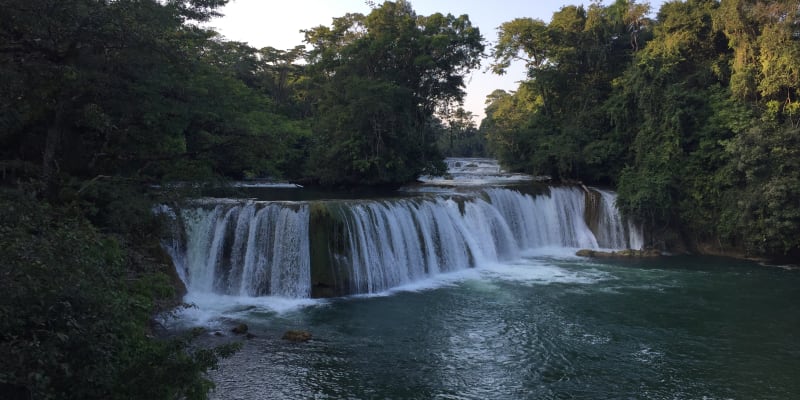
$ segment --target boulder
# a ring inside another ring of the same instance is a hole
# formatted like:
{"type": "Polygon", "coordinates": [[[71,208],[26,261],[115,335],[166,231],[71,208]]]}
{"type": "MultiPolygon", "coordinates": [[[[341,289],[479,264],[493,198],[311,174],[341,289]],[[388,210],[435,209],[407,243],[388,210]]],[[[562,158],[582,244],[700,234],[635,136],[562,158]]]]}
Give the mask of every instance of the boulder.
{"type": "Polygon", "coordinates": [[[306,342],[310,340],[312,336],[309,332],[300,330],[290,330],[283,333],[282,339],[292,342],[298,343],[301,342],[306,342]]]}
{"type": "Polygon", "coordinates": [[[231,330],[234,334],[242,335],[240,334],[246,334],[248,331],[248,327],[245,323],[241,323],[237,325],[231,330]]]}
{"type": "Polygon", "coordinates": [[[594,251],[587,249],[581,249],[576,252],[577,257],[578,256],[583,257],[594,257],[594,251]]]}

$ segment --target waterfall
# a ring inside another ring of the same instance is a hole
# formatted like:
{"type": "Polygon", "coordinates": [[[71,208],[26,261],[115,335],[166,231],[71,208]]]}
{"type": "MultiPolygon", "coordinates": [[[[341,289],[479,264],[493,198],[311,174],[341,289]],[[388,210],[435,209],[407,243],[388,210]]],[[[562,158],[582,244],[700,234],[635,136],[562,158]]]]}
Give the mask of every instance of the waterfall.
{"type": "Polygon", "coordinates": [[[322,297],[379,292],[441,273],[519,258],[523,250],[552,247],[577,248],[627,248],[641,242],[641,234],[621,217],[614,206],[615,194],[603,190],[588,210],[584,191],[576,187],[550,187],[546,194],[532,195],[505,188],[487,188],[468,195],[444,195],[382,200],[335,200],[294,203],[281,202],[225,201],[218,204],[200,204],[171,214],[182,229],[166,246],[190,292],[247,296],[322,297]],[[585,215],[595,214],[594,221],[586,222],[585,215]]]}
{"type": "Polygon", "coordinates": [[[492,202],[504,216],[522,247],[527,248],[550,247],[564,247],[599,248],[598,242],[584,221],[583,217],[585,208],[583,192],[576,188],[552,188],[549,196],[538,196],[534,197],[510,190],[493,188],[485,190],[492,202]]]}
{"type": "Polygon", "coordinates": [[[641,249],[643,241],[641,231],[632,223],[625,223],[615,204],[616,198],[616,194],[607,190],[594,189],[600,194],[599,211],[597,217],[597,233],[598,241],[602,243],[602,247],[611,248],[624,248],[641,249]]]}
{"type": "Polygon", "coordinates": [[[587,203],[593,208],[592,212],[586,214],[601,248],[613,249],[628,248],[637,250],[642,249],[644,240],[641,228],[630,221],[623,220],[623,218],[616,207],[616,194],[606,190],[592,188],[590,193],[587,197],[587,203]]]}
{"type": "Polygon", "coordinates": [[[474,266],[484,261],[508,259],[517,255],[518,251],[513,234],[498,211],[483,199],[473,199],[460,204],[453,199],[439,198],[438,199],[417,201],[406,199],[355,204],[342,210],[349,246],[344,257],[350,265],[351,275],[350,287],[357,293],[374,293],[436,274],[474,266]]]}
{"type": "MultiPolygon", "coordinates": [[[[182,254],[173,254],[173,259],[190,292],[209,292],[245,296],[275,295],[289,297],[307,297],[310,293],[310,264],[308,236],[308,206],[294,207],[279,203],[257,204],[251,202],[243,204],[219,204],[210,208],[200,207],[183,210],[180,214],[185,231],[185,243],[182,254]]],[[[169,248],[179,248],[173,244],[169,248]]]]}

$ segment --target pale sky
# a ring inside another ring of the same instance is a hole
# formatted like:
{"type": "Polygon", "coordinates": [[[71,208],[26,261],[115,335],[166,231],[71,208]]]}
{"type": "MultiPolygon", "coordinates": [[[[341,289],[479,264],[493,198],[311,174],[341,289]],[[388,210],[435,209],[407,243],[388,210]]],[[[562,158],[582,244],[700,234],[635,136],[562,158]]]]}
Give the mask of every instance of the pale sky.
{"type": "MultiPolygon", "coordinates": [[[[371,11],[364,0],[233,0],[221,10],[225,17],[213,20],[208,25],[230,40],[245,42],[256,48],[268,46],[285,50],[303,44],[303,35],[298,31],[321,25],[330,26],[332,18],[342,16],[349,12],[367,14],[371,11]]],[[[497,38],[497,29],[502,23],[521,17],[529,17],[549,21],[553,13],[565,5],[588,5],[589,1],[573,0],[411,0],[411,4],[418,15],[428,15],[438,12],[456,15],[468,14],[473,26],[479,27],[485,40],[488,54],[497,38]]],[[[500,76],[485,71],[492,60],[486,59],[479,70],[475,70],[466,79],[466,95],[464,107],[477,116],[476,125],[483,118],[486,96],[496,89],[516,90],[519,81],[525,78],[525,70],[522,65],[512,66],[506,75],[500,76]]],[[[652,0],[651,4],[653,17],[663,0],[652,0]]]]}

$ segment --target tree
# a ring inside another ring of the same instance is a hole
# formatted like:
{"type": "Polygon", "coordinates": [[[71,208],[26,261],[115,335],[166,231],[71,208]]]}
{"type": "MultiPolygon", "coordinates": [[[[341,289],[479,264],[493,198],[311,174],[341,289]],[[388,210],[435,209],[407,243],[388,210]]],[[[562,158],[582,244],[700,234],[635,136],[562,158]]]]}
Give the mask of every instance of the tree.
{"type": "MultiPolygon", "coordinates": [[[[155,340],[148,327],[152,314],[175,302],[170,274],[173,266],[164,261],[158,242],[160,224],[152,212],[151,184],[172,176],[187,176],[190,169],[209,177],[213,160],[189,132],[192,126],[216,124],[215,130],[230,138],[252,115],[236,114],[235,128],[221,128],[218,116],[231,117],[230,109],[215,115],[213,110],[200,107],[213,95],[242,87],[202,60],[202,50],[214,34],[192,24],[210,18],[225,0],[115,1],[70,0],[5,1],[0,28],[0,152],[0,252],[0,289],[4,294],[0,300],[0,393],[22,398],[63,399],[118,398],[204,398],[212,383],[203,375],[224,352],[220,350],[190,350],[187,340],[155,340]]],[[[255,100],[246,112],[260,106],[255,100]]],[[[248,96],[234,95],[239,102],[248,96]]]]}
{"type": "Polygon", "coordinates": [[[442,133],[439,140],[439,147],[444,154],[449,157],[477,157],[486,155],[485,142],[485,137],[480,133],[475,125],[474,116],[471,112],[467,111],[462,107],[458,107],[456,110],[446,115],[446,127],[442,127],[442,133]]]}
{"type": "Polygon", "coordinates": [[[714,20],[715,25],[724,32],[733,53],[731,65],[731,101],[743,114],[751,117],[734,124],[736,136],[724,142],[737,195],[734,202],[736,212],[730,212],[730,231],[735,231],[749,253],[786,256],[799,254],[800,246],[795,239],[800,229],[795,200],[800,186],[800,177],[796,172],[796,152],[800,123],[800,106],[798,100],[800,76],[797,64],[800,54],[798,1],[761,1],[723,1],[714,20]]]}
{"type": "Polygon", "coordinates": [[[688,185],[686,168],[694,163],[695,156],[705,160],[713,157],[708,152],[722,154],[722,147],[718,142],[731,136],[725,126],[709,124],[712,105],[708,100],[717,98],[725,79],[719,72],[727,60],[727,54],[721,42],[721,34],[712,27],[712,14],[716,6],[714,1],[689,1],[682,3],[669,3],[662,6],[652,40],[647,43],[647,47],[637,53],[635,65],[628,69],[619,86],[618,96],[628,97],[631,101],[614,100],[635,107],[634,136],[631,146],[635,159],[621,174],[619,206],[629,214],[645,222],[654,229],[678,225],[680,209],[673,207],[695,189],[688,185]]]}
{"type": "Polygon", "coordinates": [[[334,19],[331,27],[320,26],[306,31],[306,42],[314,47],[309,53],[310,69],[318,100],[312,161],[314,173],[326,184],[395,184],[409,181],[424,173],[441,173],[443,166],[436,147],[435,131],[432,127],[434,114],[444,106],[461,102],[464,95],[464,74],[479,65],[482,48],[480,31],[472,26],[467,16],[442,15],[418,16],[407,1],[384,2],[368,15],[350,14],[334,19]]]}
{"type": "Polygon", "coordinates": [[[631,60],[634,51],[619,39],[628,33],[622,21],[629,4],[617,2],[614,6],[605,7],[594,2],[588,9],[576,6],[566,6],[555,12],[549,24],[533,19],[516,19],[501,25],[499,40],[493,51],[495,73],[503,73],[512,60],[523,60],[528,68],[527,79],[511,98],[502,98],[487,111],[489,144],[502,163],[511,168],[564,180],[581,179],[602,182],[613,182],[621,169],[620,164],[625,155],[603,105],[612,92],[612,81],[625,70],[618,68],[631,60]],[[625,13],[618,10],[620,6],[625,6],[625,13]]]}

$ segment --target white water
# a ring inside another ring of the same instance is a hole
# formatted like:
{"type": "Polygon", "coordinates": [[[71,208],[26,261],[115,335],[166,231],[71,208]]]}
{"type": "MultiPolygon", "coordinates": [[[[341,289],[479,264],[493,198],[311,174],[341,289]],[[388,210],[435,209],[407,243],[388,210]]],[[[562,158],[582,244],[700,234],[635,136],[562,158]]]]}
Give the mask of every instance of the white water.
{"type": "MultiPolygon", "coordinates": [[[[211,208],[200,207],[186,210],[180,213],[185,231],[183,251],[173,252],[173,257],[189,293],[213,293],[244,296],[259,296],[270,295],[297,298],[310,296],[310,264],[308,236],[308,207],[304,205],[299,207],[279,203],[263,204],[249,203],[234,205],[219,204],[211,208]]],[[[173,244],[172,249],[181,248],[173,244]]]]}
{"type": "MultiPolygon", "coordinates": [[[[632,247],[641,242],[641,235],[626,224],[613,206],[614,193],[602,191],[597,233],[591,231],[585,222],[585,192],[577,187],[551,187],[548,194],[533,196],[505,188],[487,188],[466,198],[447,196],[349,202],[322,202],[322,208],[331,204],[344,226],[346,250],[341,254],[329,248],[333,262],[348,269],[347,291],[351,294],[381,293],[394,288],[411,285],[439,275],[469,268],[511,263],[532,252],[584,248],[603,248],[618,249],[632,247]]],[[[191,297],[206,294],[248,297],[275,296],[282,298],[308,298],[311,293],[311,268],[309,210],[308,204],[264,203],[248,201],[199,206],[179,213],[184,229],[182,243],[169,246],[191,297]]]]}
{"type": "MultiPolygon", "coordinates": [[[[448,168],[448,174],[444,177],[435,177],[427,176],[420,179],[428,185],[451,186],[480,186],[515,183],[550,179],[547,177],[541,177],[537,178],[529,175],[516,173],[510,173],[503,170],[496,160],[483,158],[446,158],[445,162],[448,168]]],[[[430,186],[421,190],[426,191],[432,190],[430,186]]]]}
{"type": "Polygon", "coordinates": [[[621,215],[616,208],[616,194],[607,190],[593,189],[600,194],[600,209],[597,233],[598,240],[606,247],[611,248],[621,248],[642,249],[644,245],[643,235],[640,228],[629,222],[624,221],[621,215]]]}

